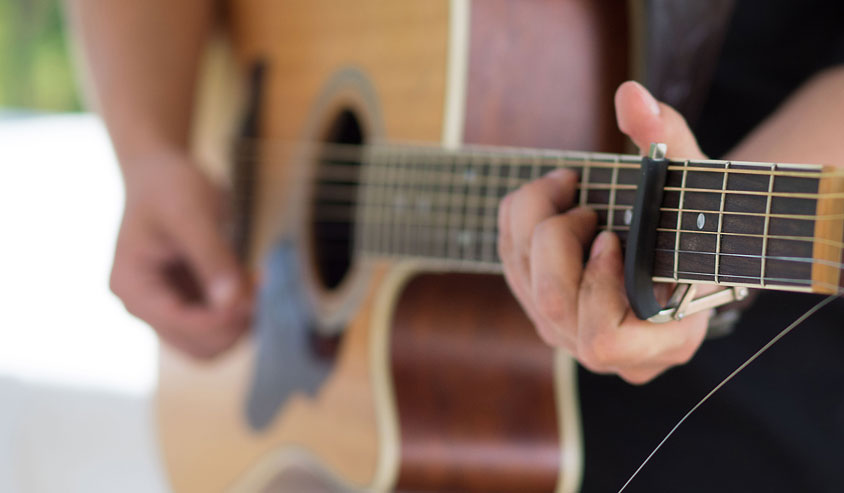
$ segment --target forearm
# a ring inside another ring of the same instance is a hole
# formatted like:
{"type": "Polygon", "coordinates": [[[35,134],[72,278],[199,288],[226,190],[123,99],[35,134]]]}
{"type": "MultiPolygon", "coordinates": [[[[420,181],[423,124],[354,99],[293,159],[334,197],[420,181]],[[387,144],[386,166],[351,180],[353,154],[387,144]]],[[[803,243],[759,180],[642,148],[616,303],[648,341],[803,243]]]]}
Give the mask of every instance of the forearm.
{"type": "Polygon", "coordinates": [[[124,170],[152,154],[186,151],[189,145],[190,125],[199,58],[212,21],[213,3],[209,0],[180,0],[175,2],[164,0],[125,1],[103,0],[67,0],[68,9],[78,41],[83,49],[93,104],[105,120],[124,170]]]}
{"type": "Polygon", "coordinates": [[[804,163],[827,164],[844,167],[844,66],[821,72],[798,91],[772,115],[728,154],[727,159],[794,163],[804,163]]]}

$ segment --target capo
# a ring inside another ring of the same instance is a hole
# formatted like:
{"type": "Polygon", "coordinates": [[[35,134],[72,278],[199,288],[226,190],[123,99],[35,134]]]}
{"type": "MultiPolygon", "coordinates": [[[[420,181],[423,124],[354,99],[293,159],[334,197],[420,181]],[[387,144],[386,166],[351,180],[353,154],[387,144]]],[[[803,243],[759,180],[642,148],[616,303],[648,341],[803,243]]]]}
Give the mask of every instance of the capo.
{"type": "Polygon", "coordinates": [[[650,146],[649,155],[642,158],[639,182],[633,208],[633,213],[626,247],[624,271],[626,293],[634,313],[641,319],[659,323],[682,319],[688,315],[743,299],[748,295],[748,289],[744,287],[727,287],[699,298],[695,298],[697,288],[695,284],[682,283],[677,285],[667,305],[663,307],[655,297],[652,277],[655,255],[657,229],[669,161],[665,158],[667,147],[662,143],[655,143],[650,146]]]}

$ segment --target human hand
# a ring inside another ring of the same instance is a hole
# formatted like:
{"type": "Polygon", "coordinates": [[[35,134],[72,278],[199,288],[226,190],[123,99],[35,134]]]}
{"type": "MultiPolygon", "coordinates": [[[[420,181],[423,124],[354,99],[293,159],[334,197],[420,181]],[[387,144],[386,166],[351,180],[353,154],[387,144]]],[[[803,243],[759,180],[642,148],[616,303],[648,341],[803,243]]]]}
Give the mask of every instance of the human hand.
{"type": "MultiPolygon", "coordinates": [[[[610,232],[602,232],[595,238],[597,214],[587,207],[573,207],[577,177],[571,170],[557,170],[539,179],[524,185],[504,198],[499,209],[499,252],[508,284],[545,342],[553,346],[565,348],[583,365],[596,373],[616,373],[630,383],[645,383],[672,366],[687,362],[699,347],[706,333],[708,313],[700,313],[676,322],[657,324],[639,320],[631,310],[624,290],[622,249],[617,236],[610,232]],[[592,241],[589,259],[583,266],[584,251],[592,241]]],[[[669,106],[658,102],[640,85],[634,82],[626,82],[616,91],[615,102],[618,126],[643,151],[653,142],[666,142],[669,155],[686,159],[705,159],[682,116],[669,106]]]]}
{"type": "Polygon", "coordinates": [[[110,283],[111,289],[123,302],[129,312],[150,324],[165,341],[196,358],[211,358],[232,345],[248,326],[252,307],[252,291],[231,247],[225,240],[221,230],[224,213],[219,193],[212,184],[186,156],[165,154],[131,163],[123,163],[126,191],[125,210],[118,237],[110,283]]]}

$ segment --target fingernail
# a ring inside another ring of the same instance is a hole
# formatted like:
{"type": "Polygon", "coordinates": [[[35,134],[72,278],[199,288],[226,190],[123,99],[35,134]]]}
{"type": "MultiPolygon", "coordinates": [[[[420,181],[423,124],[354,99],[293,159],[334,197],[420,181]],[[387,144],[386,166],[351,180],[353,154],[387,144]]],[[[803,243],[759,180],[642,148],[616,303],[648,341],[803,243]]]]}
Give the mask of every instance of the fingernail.
{"type": "Polygon", "coordinates": [[[561,168],[548,172],[546,176],[550,178],[559,180],[568,179],[574,174],[574,171],[566,168],[561,168]]]}
{"type": "Polygon", "coordinates": [[[654,115],[660,115],[660,110],[659,103],[647,89],[643,85],[636,81],[633,81],[636,86],[638,87],[642,102],[646,105],[649,111],[654,115]]]}
{"type": "Polygon", "coordinates": [[[236,294],[237,287],[237,283],[236,279],[229,277],[223,277],[213,282],[209,290],[209,298],[214,306],[222,306],[231,302],[236,294]]]}
{"type": "Polygon", "coordinates": [[[610,236],[612,233],[608,231],[603,231],[599,233],[593,242],[590,253],[590,259],[598,258],[606,249],[608,245],[611,240],[610,236]]]}

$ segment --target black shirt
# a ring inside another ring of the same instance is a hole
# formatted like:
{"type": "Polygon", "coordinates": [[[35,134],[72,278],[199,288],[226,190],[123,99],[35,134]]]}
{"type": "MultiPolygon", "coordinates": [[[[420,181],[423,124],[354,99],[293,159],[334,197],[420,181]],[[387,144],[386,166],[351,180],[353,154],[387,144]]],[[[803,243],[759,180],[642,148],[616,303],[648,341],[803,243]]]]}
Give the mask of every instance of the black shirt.
{"type": "MultiPolygon", "coordinates": [[[[844,300],[836,300],[778,343],[719,392],[684,423],[626,490],[632,492],[689,491],[748,492],[844,491],[844,300]]],[[[616,492],[662,438],[697,401],[776,334],[822,298],[817,296],[765,291],[744,314],[731,335],[705,342],[690,364],[672,369],[645,386],[631,386],[617,377],[595,375],[581,369],[579,375],[585,451],[584,491],[616,492]]],[[[735,9],[709,95],[699,119],[692,124],[704,152],[713,157],[724,154],[774,110],[796,89],[819,70],[844,62],[844,1],[738,1],[735,9]]]]}

